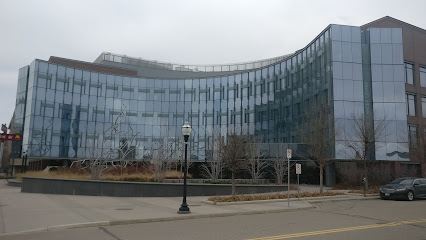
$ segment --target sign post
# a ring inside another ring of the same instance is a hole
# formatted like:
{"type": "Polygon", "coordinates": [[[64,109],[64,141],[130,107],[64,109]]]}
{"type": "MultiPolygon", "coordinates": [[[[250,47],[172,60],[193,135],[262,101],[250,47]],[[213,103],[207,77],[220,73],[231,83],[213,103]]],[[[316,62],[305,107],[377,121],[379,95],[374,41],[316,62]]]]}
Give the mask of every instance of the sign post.
{"type": "Polygon", "coordinates": [[[3,154],[4,142],[2,139],[0,149],[0,169],[2,169],[2,164],[3,158],[2,160],[3,154]]]}
{"type": "MultiPolygon", "coordinates": [[[[3,138],[1,141],[0,154],[0,169],[2,168],[2,164],[3,158],[2,160],[3,154],[4,142],[3,138]]],[[[6,124],[2,124],[1,129],[5,135],[6,133],[7,135],[7,128],[6,124]]]]}
{"type": "Polygon", "coordinates": [[[288,167],[288,192],[287,190],[288,194],[288,208],[290,205],[290,159],[292,156],[292,151],[291,149],[287,149],[287,153],[288,167]]]}
{"type": "Polygon", "coordinates": [[[301,173],[301,164],[296,164],[296,172],[297,176],[298,192],[298,200],[300,200],[300,193],[299,180],[299,176],[301,173]]]}

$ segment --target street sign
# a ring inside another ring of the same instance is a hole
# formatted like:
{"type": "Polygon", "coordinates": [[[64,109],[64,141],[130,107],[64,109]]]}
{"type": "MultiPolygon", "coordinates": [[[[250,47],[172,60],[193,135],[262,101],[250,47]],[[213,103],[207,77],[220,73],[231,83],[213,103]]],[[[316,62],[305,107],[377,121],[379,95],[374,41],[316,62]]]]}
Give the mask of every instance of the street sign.
{"type": "Polygon", "coordinates": [[[3,141],[21,141],[22,139],[21,135],[17,134],[12,134],[0,133],[0,140],[3,141]]]}
{"type": "Polygon", "coordinates": [[[299,174],[297,175],[301,174],[301,164],[296,164],[296,174],[299,174]]]}
{"type": "Polygon", "coordinates": [[[290,158],[288,159],[292,158],[292,150],[291,149],[287,149],[287,158],[290,158]]]}
{"type": "Polygon", "coordinates": [[[3,132],[3,133],[7,133],[7,128],[6,124],[2,124],[1,129],[3,132]]]}

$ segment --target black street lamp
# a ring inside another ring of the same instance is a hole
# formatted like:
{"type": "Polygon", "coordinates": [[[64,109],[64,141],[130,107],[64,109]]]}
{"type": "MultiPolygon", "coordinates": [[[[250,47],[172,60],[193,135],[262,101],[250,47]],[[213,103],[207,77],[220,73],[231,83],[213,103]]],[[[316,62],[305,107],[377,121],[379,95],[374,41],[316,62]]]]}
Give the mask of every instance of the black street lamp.
{"type": "Polygon", "coordinates": [[[186,188],[187,170],[187,151],[188,141],[191,131],[191,126],[190,126],[188,121],[185,121],[184,125],[182,127],[182,133],[184,137],[185,146],[184,161],[184,178],[183,197],[183,201],[180,208],[179,209],[178,213],[181,214],[186,214],[190,213],[190,210],[187,204],[186,199],[187,191],[186,193],[187,186],[186,188]]]}

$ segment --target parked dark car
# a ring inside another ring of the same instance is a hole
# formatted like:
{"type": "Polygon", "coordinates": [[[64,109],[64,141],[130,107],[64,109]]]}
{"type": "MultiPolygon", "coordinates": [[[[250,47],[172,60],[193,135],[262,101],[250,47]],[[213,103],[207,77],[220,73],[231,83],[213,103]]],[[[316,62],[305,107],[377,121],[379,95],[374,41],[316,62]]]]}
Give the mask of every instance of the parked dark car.
{"type": "Polygon", "coordinates": [[[426,197],[426,179],[422,178],[415,178],[409,177],[411,178],[400,178],[396,179],[390,183],[380,188],[380,197],[383,199],[405,199],[411,201],[417,198],[426,197]]]}

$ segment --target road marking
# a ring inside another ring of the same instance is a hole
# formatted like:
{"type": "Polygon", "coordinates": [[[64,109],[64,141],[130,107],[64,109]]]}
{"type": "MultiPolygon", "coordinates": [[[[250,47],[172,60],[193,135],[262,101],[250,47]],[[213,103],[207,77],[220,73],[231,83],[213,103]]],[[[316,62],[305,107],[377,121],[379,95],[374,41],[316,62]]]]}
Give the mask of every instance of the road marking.
{"type": "Polygon", "coordinates": [[[343,228],[316,231],[300,233],[281,235],[276,236],[264,237],[249,239],[245,239],[248,240],[273,240],[284,239],[302,237],[309,236],[326,234],[342,232],[359,230],[386,227],[391,227],[410,224],[417,223],[421,223],[426,222],[426,219],[421,219],[417,220],[412,220],[395,222],[391,222],[383,224],[376,224],[359,226],[343,228]]]}

